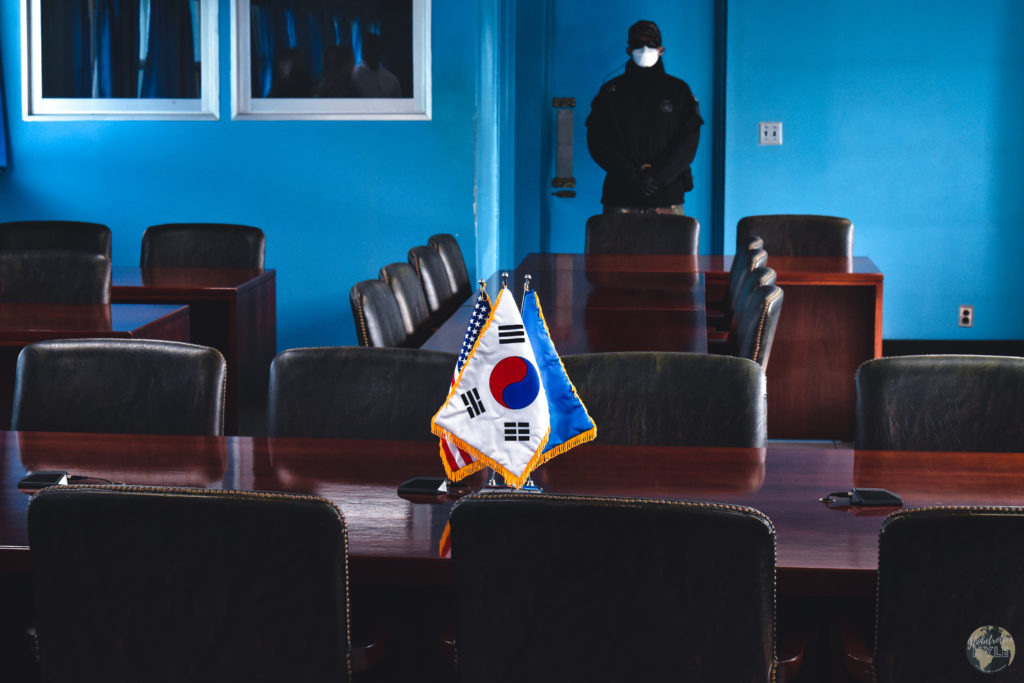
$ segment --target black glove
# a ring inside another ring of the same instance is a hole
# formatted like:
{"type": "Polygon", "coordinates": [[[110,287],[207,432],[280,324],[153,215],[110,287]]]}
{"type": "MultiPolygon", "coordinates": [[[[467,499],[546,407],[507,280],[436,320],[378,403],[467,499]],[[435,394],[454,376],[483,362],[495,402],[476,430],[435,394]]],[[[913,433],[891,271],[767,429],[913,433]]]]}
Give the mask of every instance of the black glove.
{"type": "Polygon", "coordinates": [[[650,197],[660,189],[660,185],[655,179],[652,173],[648,170],[642,170],[637,174],[636,181],[636,187],[643,197],[650,197]]]}

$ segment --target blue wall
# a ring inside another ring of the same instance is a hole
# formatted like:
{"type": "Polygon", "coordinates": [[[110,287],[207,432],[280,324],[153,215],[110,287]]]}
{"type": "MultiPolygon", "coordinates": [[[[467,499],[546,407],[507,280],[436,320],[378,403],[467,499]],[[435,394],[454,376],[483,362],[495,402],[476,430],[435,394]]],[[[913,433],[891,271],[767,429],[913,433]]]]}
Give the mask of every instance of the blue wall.
{"type": "Polygon", "coordinates": [[[214,221],[248,223],[263,228],[267,235],[267,266],[278,270],[278,347],[357,343],[348,298],[349,287],[358,280],[376,277],[380,266],[405,259],[407,250],[437,232],[452,232],[463,247],[471,273],[474,269],[474,131],[477,16],[458,0],[433,0],[433,119],[428,122],[316,122],[230,121],[229,2],[220,0],[220,39],[221,121],[168,122],[24,122],[21,117],[20,23],[19,2],[0,2],[0,42],[10,138],[10,167],[0,175],[0,220],[49,218],[97,221],[112,227],[114,265],[138,265],[141,235],[147,225],[178,221],[214,221]]]}
{"type": "Polygon", "coordinates": [[[767,213],[825,213],[850,217],[855,223],[855,253],[870,256],[885,275],[883,336],[894,339],[1007,339],[1024,337],[1024,319],[1019,302],[1020,258],[1024,244],[1024,127],[1019,123],[1024,106],[1024,4],[1016,0],[959,1],[873,0],[862,2],[777,0],[766,5],[748,0],[733,0],[729,6],[725,243],[727,252],[734,252],[736,221],[744,215],[767,213]],[[757,121],[783,121],[783,147],[758,147],[757,121]],[[975,327],[957,327],[957,305],[975,305],[975,327]]]}
{"type": "MultiPolygon", "coordinates": [[[[817,212],[849,216],[856,224],[855,251],[872,257],[886,275],[884,337],[899,339],[1024,339],[1024,318],[1017,303],[1018,255],[1024,246],[1024,129],[1016,122],[1024,108],[1023,4],[1016,0],[987,0],[967,6],[951,0],[915,1],[776,0],[768,6],[748,0],[729,2],[725,216],[725,251],[733,252],[735,222],[744,215],[777,212],[817,212]],[[755,127],[760,120],[784,121],[784,146],[758,147],[755,127]],[[956,327],[956,306],[976,306],[975,328],[956,327]]],[[[429,122],[233,122],[229,120],[229,3],[220,0],[222,120],[214,122],[25,122],[21,120],[19,2],[0,3],[0,41],[10,142],[10,167],[0,175],[0,219],[73,218],[108,223],[114,231],[114,265],[136,265],[142,231],[152,223],[197,220],[246,222],[262,226],[268,233],[268,265],[278,270],[279,347],[355,343],[347,290],[437,231],[454,232],[475,272],[474,135],[479,34],[477,4],[433,0],[433,120],[429,122]]],[[[529,91],[548,55],[528,29],[532,24],[549,35],[551,15],[531,2],[515,3],[517,49],[534,51],[518,64],[512,106],[531,111],[531,121],[516,121],[517,149],[532,138],[539,147],[502,163],[515,169],[515,236],[501,235],[499,249],[520,253],[536,248],[541,207],[535,203],[550,181],[543,117],[552,117],[547,93],[529,91]]],[[[584,119],[593,87],[581,92],[577,116],[584,119]]],[[[674,60],[669,69],[687,77],[690,70],[674,60]]],[[[605,0],[609,13],[621,5],[605,0]]]]}

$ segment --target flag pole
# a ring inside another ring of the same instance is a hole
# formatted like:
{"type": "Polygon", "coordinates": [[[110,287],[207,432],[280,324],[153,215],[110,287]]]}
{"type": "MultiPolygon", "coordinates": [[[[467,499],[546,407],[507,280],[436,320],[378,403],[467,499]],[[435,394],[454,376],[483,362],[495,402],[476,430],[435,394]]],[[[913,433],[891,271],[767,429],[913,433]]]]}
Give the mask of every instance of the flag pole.
{"type": "MultiPolygon", "coordinates": [[[[492,468],[488,468],[490,472],[490,476],[484,487],[486,489],[505,489],[510,487],[505,482],[503,478],[501,482],[498,481],[496,469],[492,468]]],[[[508,272],[504,271],[501,274],[501,289],[505,289],[507,286],[507,281],[509,276],[508,272]]]]}
{"type": "MultiPolygon", "coordinates": [[[[527,477],[527,479],[520,490],[524,492],[533,493],[538,493],[542,492],[542,489],[536,485],[532,479],[532,474],[527,477]]],[[[526,296],[530,291],[532,281],[532,277],[529,273],[524,275],[523,290],[523,296],[520,311],[522,311],[526,301],[526,296]]]]}

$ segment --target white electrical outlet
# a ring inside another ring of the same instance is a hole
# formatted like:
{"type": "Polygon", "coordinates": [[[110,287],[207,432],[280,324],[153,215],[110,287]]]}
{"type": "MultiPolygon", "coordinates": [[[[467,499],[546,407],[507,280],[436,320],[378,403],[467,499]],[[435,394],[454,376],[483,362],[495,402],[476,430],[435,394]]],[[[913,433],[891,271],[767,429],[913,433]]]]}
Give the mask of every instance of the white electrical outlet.
{"type": "Polygon", "coordinates": [[[782,130],[782,122],[759,122],[759,145],[783,145],[782,130]]]}
{"type": "Polygon", "coordinates": [[[959,305],[959,318],[958,323],[960,327],[972,327],[974,320],[974,307],[971,305],[959,305]]]}

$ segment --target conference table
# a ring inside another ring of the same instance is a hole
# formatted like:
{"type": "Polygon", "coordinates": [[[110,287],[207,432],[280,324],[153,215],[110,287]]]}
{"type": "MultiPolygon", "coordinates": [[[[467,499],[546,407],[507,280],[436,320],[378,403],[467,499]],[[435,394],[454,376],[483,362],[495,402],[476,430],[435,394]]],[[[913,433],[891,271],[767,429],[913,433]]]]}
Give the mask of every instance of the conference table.
{"type": "Polygon", "coordinates": [[[276,352],[276,272],[270,269],[171,268],[112,267],[112,269],[111,300],[116,303],[175,303],[188,305],[190,312],[190,332],[188,338],[191,342],[216,348],[223,354],[227,363],[227,391],[225,403],[225,433],[257,435],[265,433],[266,402],[270,364],[276,352]]]}
{"type": "MultiPolygon", "coordinates": [[[[768,265],[777,271],[777,283],[784,291],[783,305],[767,369],[769,437],[785,439],[826,439],[849,440],[853,438],[855,407],[855,373],[861,362],[881,356],[883,276],[869,258],[785,257],[768,255],[768,265]]],[[[532,286],[538,293],[556,347],[561,355],[602,351],[707,351],[705,301],[719,301],[724,294],[733,256],[712,255],[537,254],[527,254],[515,269],[509,269],[509,286],[519,300],[524,275],[530,274],[532,286]]],[[[447,320],[423,346],[449,352],[459,348],[471,311],[471,300],[447,320]]],[[[494,297],[502,277],[497,272],[487,282],[487,291],[494,297]]]]}
{"type": "MultiPolygon", "coordinates": [[[[1024,458],[1023,454],[859,451],[822,444],[770,442],[766,449],[582,445],[556,458],[535,472],[534,482],[550,493],[728,502],[758,508],[772,520],[777,532],[778,590],[782,595],[869,596],[874,591],[878,533],[883,517],[893,508],[831,509],[818,500],[829,493],[857,487],[885,488],[902,496],[905,505],[1024,505],[1024,458]]],[[[396,491],[404,479],[443,474],[436,441],[399,441],[8,432],[0,432],[0,574],[26,574],[30,567],[26,520],[29,496],[15,486],[27,471],[60,469],[84,478],[81,483],[115,483],[245,490],[283,491],[323,496],[339,504],[348,524],[351,574],[354,584],[446,586],[450,581],[450,560],[439,555],[438,544],[453,501],[444,496],[404,499],[396,491]]],[[[468,481],[475,489],[484,485],[484,472],[468,481]]]]}

